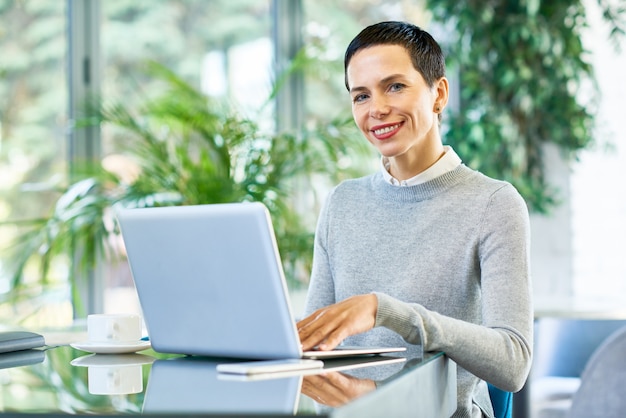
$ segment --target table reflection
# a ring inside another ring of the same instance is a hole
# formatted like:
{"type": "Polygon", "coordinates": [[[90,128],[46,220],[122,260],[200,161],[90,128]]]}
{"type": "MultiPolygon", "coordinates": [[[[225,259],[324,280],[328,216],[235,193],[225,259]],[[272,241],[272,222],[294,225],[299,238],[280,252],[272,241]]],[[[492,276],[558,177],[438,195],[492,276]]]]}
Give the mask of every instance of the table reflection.
{"type": "Polygon", "coordinates": [[[337,407],[376,389],[375,377],[387,377],[402,368],[400,364],[406,361],[404,357],[370,356],[360,358],[325,360],[325,368],[321,370],[304,370],[288,372],[259,374],[247,376],[220,373],[216,371],[217,365],[231,360],[218,360],[199,357],[190,357],[166,360],[157,360],[152,366],[144,400],[143,413],[236,413],[297,414],[299,410],[300,395],[302,394],[317,402],[330,406],[337,407]],[[347,369],[363,375],[365,366],[370,374],[367,378],[349,375],[347,369]]]}
{"type": "Polygon", "coordinates": [[[317,412],[326,412],[333,408],[341,407],[375,390],[389,379],[393,378],[405,370],[423,361],[422,357],[412,359],[404,357],[371,356],[358,359],[342,359],[326,360],[325,365],[325,370],[320,373],[312,374],[303,377],[301,393],[315,402],[317,412]]]}
{"type": "Polygon", "coordinates": [[[187,357],[167,360],[158,360],[153,363],[146,390],[143,408],[143,413],[260,413],[283,414],[296,414],[302,378],[298,375],[280,378],[257,380],[237,380],[219,379],[216,365],[233,360],[216,360],[198,357],[187,357]]]}
{"type": "MultiPolygon", "coordinates": [[[[165,355],[150,351],[139,354],[87,354],[67,346],[60,346],[43,351],[39,350],[0,356],[0,413],[21,414],[73,414],[97,416],[124,415],[165,416],[181,416],[198,414],[205,416],[265,416],[322,415],[331,416],[355,405],[354,399],[364,398],[366,411],[371,409],[368,399],[386,408],[397,403],[393,394],[422,381],[429,387],[447,367],[443,355],[427,353],[424,358],[409,360],[403,357],[375,356],[357,358],[325,360],[325,369],[250,377],[221,375],[216,369],[218,364],[238,361],[230,359],[165,355]],[[394,387],[394,391],[380,391],[376,389],[388,384],[394,387]],[[408,380],[398,378],[406,373],[414,377],[408,380]]],[[[438,398],[442,388],[423,396],[438,398]]],[[[411,401],[402,407],[411,410],[415,407],[411,401]]],[[[450,375],[444,382],[454,382],[454,376],[450,375]]],[[[353,416],[361,414],[350,409],[353,416]]]]}

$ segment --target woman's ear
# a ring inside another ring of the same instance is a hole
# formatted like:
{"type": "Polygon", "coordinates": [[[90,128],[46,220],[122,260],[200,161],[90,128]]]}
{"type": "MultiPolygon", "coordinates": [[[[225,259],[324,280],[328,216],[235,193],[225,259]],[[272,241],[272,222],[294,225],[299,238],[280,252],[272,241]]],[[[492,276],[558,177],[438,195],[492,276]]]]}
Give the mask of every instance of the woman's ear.
{"type": "Polygon", "coordinates": [[[436,94],[433,111],[438,114],[442,113],[448,102],[449,92],[449,84],[447,78],[442,77],[434,83],[434,90],[436,94]]]}

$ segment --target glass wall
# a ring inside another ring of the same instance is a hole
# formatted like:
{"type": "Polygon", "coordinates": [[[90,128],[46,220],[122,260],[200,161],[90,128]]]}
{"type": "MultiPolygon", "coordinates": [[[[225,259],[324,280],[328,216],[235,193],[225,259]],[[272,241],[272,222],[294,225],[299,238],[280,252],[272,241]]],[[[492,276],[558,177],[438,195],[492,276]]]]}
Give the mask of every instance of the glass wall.
{"type": "MultiPolygon", "coordinates": [[[[57,325],[73,320],[69,280],[72,263],[67,257],[56,257],[44,279],[36,256],[29,260],[22,280],[14,281],[12,276],[15,266],[9,264],[16,259],[12,245],[29,241],[28,232],[37,230],[39,220],[50,216],[62,189],[67,188],[70,169],[68,145],[68,13],[71,1],[48,2],[0,0],[0,47],[3,57],[0,63],[0,245],[2,251],[0,269],[0,317],[27,325],[57,325]]],[[[241,111],[263,116],[271,129],[274,120],[273,107],[268,104],[272,81],[273,47],[271,35],[271,0],[213,0],[104,1],[92,3],[99,9],[100,28],[90,28],[100,41],[100,95],[103,103],[122,103],[130,109],[140,107],[153,95],[163,94],[164,84],[147,71],[150,62],[158,63],[192,86],[208,94],[231,101],[241,111]]],[[[137,306],[126,262],[117,263],[104,258],[104,304],[107,311],[133,311],[137,306]]],[[[104,167],[110,170],[132,173],[134,167],[122,150],[128,139],[125,133],[103,125],[99,147],[104,167]]],[[[76,103],[79,114],[86,114],[89,102],[76,103]]]]}
{"type": "Polygon", "coordinates": [[[582,153],[579,159],[573,166],[571,181],[573,284],[575,294],[592,300],[609,301],[626,302],[626,259],[623,255],[626,244],[626,186],[624,182],[626,162],[626,121],[623,116],[623,103],[626,96],[626,84],[621,81],[626,70],[626,41],[622,37],[621,48],[608,41],[610,35],[608,25],[603,21],[599,7],[592,1],[586,1],[590,25],[584,36],[585,45],[590,52],[602,97],[597,117],[597,127],[594,146],[582,153]]]}
{"type": "MultiPolygon", "coordinates": [[[[155,2],[128,1],[101,2],[102,13],[101,44],[104,63],[103,84],[103,94],[107,98],[130,100],[140,100],[159,85],[145,73],[145,62],[152,61],[160,63],[187,81],[210,94],[218,96],[226,95],[237,102],[253,107],[259,106],[269,95],[272,58],[270,1],[241,0],[237,1],[215,0],[209,2],[200,0],[159,0],[155,2]]],[[[112,149],[109,141],[107,152],[112,149]]]]}
{"type": "MultiPolygon", "coordinates": [[[[0,7],[0,145],[0,252],[9,251],[9,246],[32,231],[32,221],[49,215],[51,206],[59,196],[57,191],[67,180],[66,136],[68,96],[66,78],[67,41],[66,36],[66,3],[62,1],[32,1],[0,0],[0,7]]],[[[13,259],[0,256],[0,302],[16,302],[8,304],[0,303],[0,318],[20,316],[26,318],[38,315],[52,319],[72,313],[67,300],[67,288],[64,279],[67,273],[67,263],[63,259],[52,265],[47,286],[48,292],[43,296],[37,267],[29,266],[19,289],[15,289],[10,275],[13,259]]]]}
{"type": "MultiPolygon", "coordinates": [[[[95,1],[100,7],[100,23],[97,29],[99,42],[101,99],[108,103],[119,102],[134,110],[167,90],[162,80],[149,71],[149,63],[155,62],[206,94],[223,99],[270,130],[279,125],[272,87],[280,76],[273,71],[277,42],[301,44],[304,49],[295,51],[298,82],[285,88],[302,87],[287,110],[299,113],[299,124],[308,125],[335,118],[350,120],[350,101],[344,86],[343,53],[350,39],[367,24],[386,19],[408,20],[433,31],[434,25],[422,2],[407,0],[164,0],[141,1],[131,0],[95,1]],[[282,14],[276,12],[278,6],[285,6],[282,14]]],[[[49,216],[63,188],[67,187],[71,162],[68,158],[68,7],[72,1],[0,0],[0,218],[0,317],[24,323],[57,324],[73,320],[68,278],[73,263],[66,257],[56,257],[43,281],[36,259],[26,265],[24,278],[17,283],[12,280],[13,259],[6,257],[10,244],[25,242],[37,221],[49,216]]],[[[591,189],[597,193],[595,170],[590,164],[592,157],[586,154],[581,165],[575,166],[573,212],[575,280],[579,292],[589,292],[596,282],[590,275],[594,271],[601,271],[606,280],[602,287],[622,291],[625,285],[623,264],[611,248],[620,248],[610,234],[616,224],[623,230],[618,214],[624,199],[611,206],[614,222],[603,226],[604,236],[591,227],[595,212],[589,203],[601,197],[588,198],[591,189]]],[[[105,262],[101,295],[107,312],[139,309],[126,262],[105,262]]],[[[104,168],[123,176],[133,177],[137,169],[124,150],[129,140],[128,133],[103,124],[99,146],[104,168]]],[[[319,204],[330,184],[308,179],[300,206],[309,211],[314,222],[319,204]],[[311,190],[318,196],[310,200],[311,190]]],[[[374,170],[378,159],[373,154],[359,164],[364,171],[374,170]]],[[[610,162],[619,170],[618,153],[613,153],[610,162]]],[[[598,166],[607,167],[605,154],[598,166]]],[[[604,65],[618,73],[622,69],[604,65]]],[[[620,106],[606,106],[607,112],[620,106]]],[[[352,135],[361,138],[355,128],[352,135]]]]}
{"type": "MultiPolygon", "coordinates": [[[[272,106],[263,106],[269,99],[272,79],[273,47],[271,33],[271,1],[245,0],[216,0],[208,2],[203,0],[161,0],[154,2],[127,1],[101,2],[102,25],[100,34],[103,64],[102,93],[105,101],[123,103],[127,108],[136,110],[147,103],[150,97],[162,95],[165,89],[164,82],[149,71],[150,62],[158,63],[195,88],[214,97],[227,100],[244,113],[261,116],[272,125],[274,118],[272,106]]],[[[104,275],[104,310],[108,312],[139,311],[139,306],[126,260],[115,260],[106,264],[104,275]]],[[[129,131],[116,131],[105,125],[102,132],[103,163],[106,168],[124,177],[132,177],[137,169],[124,151],[129,131]]]]}

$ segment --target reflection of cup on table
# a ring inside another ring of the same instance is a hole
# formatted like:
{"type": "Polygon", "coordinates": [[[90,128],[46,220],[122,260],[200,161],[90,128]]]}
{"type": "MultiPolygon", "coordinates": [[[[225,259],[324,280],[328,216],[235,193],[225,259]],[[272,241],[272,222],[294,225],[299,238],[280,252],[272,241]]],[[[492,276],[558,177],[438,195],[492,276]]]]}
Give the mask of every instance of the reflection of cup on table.
{"type": "Polygon", "coordinates": [[[139,364],[138,366],[129,366],[93,367],[89,367],[88,374],[88,386],[90,394],[103,395],[108,395],[131,394],[142,392],[143,388],[142,368],[139,364]]]}
{"type": "Polygon", "coordinates": [[[88,338],[90,342],[109,343],[124,343],[135,342],[141,340],[142,334],[142,325],[141,316],[134,314],[92,314],[87,317],[88,338]]]}
{"type": "Polygon", "coordinates": [[[143,378],[142,365],[151,363],[155,360],[153,357],[139,354],[93,354],[75,359],[71,363],[73,366],[88,367],[88,385],[89,393],[97,395],[118,395],[139,393],[143,391],[143,378]]]}

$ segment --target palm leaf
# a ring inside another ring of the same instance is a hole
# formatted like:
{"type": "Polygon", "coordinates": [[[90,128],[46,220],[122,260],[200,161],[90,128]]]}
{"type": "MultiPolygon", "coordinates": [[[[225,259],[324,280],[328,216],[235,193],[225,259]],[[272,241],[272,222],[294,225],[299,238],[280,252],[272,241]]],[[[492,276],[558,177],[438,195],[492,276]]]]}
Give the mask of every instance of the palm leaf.
{"type": "Polygon", "coordinates": [[[70,276],[75,304],[80,304],[75,284],[102,260],[112,260],[120,256],[109,244],[111,236],[120,234],[113,218],[113,208],[118,205],[126,207],[142,207],[254,201],[263,202],[271,212],[278,242],[290,283],[295,285],[308,275],[311,262],[313,237],[310,219],[294,210],[293,199],[300,192],[298,180],[315,175],[333,182],[346,175],[358,172],[359,158],[368,158],[371,154],[366,142],[361,140],[352,122],[347,117],[324,123],[311,124],[312,128],[296,133],[270,133],[262,131],[255,121],[243,117],[231,106],[211,99],[164,67],[148,62],[147,72],[163,82],[164,88],[156,97],[145,97],[142,104],[133,109],[127,108],[124,103],[95,100],[90,103],[92,118],[80,122],[79,126],[98,124],[112,128],[119,143],[120,152],[137,165],[138,173],[130,181],[120,175],[106,171],[100,163],[87,164],[83,167],[87,177],[68,186],[57,201],[49,218],[32,222],[32,228],[18,244],[20,255],[14,259],[13,287],[19,286],[27,264],[35,258],[40,259],[41,281],[46,282],[53,259],[63,256],[77,263],[70,276]]]}

